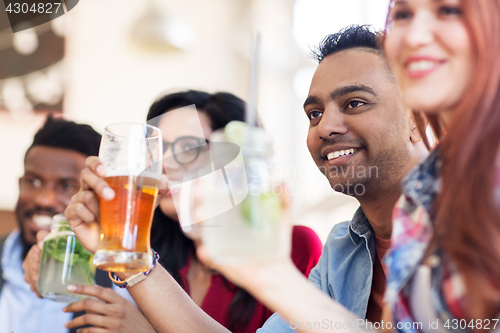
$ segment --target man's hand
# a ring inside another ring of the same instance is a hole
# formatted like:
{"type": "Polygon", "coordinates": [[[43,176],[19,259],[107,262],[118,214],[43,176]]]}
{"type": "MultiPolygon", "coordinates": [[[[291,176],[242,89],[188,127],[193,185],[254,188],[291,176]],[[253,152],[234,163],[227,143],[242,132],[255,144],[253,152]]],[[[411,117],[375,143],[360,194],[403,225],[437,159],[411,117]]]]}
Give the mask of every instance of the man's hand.
{"type": "Polygon", "coordinates": [[[132,333],[154,333],[155,331],[138,308],[126,300],[111,289],[98,286],[79,286],[69,286],[68,290],[75,293],[92,296],[94,297],[78,301],[67,306],[62,310],[65,312],[73,312],[86,311],[87,313],[72,320],[64,326],[69,329],[86,325],[92,325],[94,328],[82,328],[79,333],[101,332],[132,333]]]}
{"type": "Polygon", "coordinates": [[[40,230],[36,235],[37,239],[37,244],[33,245],[26,257],[24,261],[22,266],[25,274],[24,277],[25,281],[29,284],[31,289],[39,298],[44,298],[39,293],[37,289],[37,282],[41,257],[42,252],[44,243],[43,239],[46,237],[49,232],[44,230],[40,230]]]}

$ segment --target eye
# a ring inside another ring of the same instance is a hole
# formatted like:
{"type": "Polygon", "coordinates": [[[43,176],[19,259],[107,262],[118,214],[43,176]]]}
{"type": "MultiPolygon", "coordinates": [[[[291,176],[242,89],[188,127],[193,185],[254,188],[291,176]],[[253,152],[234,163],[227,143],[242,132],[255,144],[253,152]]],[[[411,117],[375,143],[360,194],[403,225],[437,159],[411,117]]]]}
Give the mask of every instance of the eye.
{"type": "Polygon", "coordinates": [[[77,192],[79,189],[79,184],[76,183],[78,182],[66,181],[62,183],[61,182],[60,188],[61,186],[61,190],[65,192],[77,192]]]}
{"type": "Polygon", "coordinates": [[[412,15],[410,11],[399,9],[401,10],[397,10],[391,15],[392,21],[398,21],[411,19],[412,15]]]}
{"type": "Polygon", "coordinates": [[[197,148],[197,145],[194,143],[183,143],[181,146],[181,151],[191,150],[192,149],[197,148]]]}
{"type": "Polygon", "coordinates": [[[346,108],[348,109],[352,109],[360,107],[367,104],[361,101],[355,100],[351,100],[353,101],[349,101],[346,108]]]}
{"type": "Polygon", "coordinates": [[[318,118],[322,116],[323,112],[317,111],[315,110],[308,113],[308,118],[311,120],[318,118]]]}
{"type": "Polygon", "coordinates": [[[462,10],[460,7],[454,6],[441,6],[438,11],[440,16],[461,16],[462,14],[462,10]]]}
{"type": "Polygon", "coordinates": [[[25,184],[32,188],[38,188],[42,187],[42,182],[40,179],[32,177],[24,177],[23,179],[25,184]]]}

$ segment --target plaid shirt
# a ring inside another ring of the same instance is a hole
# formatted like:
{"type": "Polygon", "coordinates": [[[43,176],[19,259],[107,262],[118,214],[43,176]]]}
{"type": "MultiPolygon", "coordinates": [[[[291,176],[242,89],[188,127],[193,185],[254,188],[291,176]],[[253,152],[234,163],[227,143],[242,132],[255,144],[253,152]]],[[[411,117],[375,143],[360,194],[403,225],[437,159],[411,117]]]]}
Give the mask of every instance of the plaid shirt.
{"type": "MultiPolygon", "coordinates": [[[[393,213],[393,225],[391,249],[383,260],[389,271],[385,299],[392,306],[395,323],[402,323],[396,328],[399,332],[412,333],[419,332],[412,326],[415,321],[412,315],[409,303],[409,298],[411,287],[410,281],[419,266],[432,238],[434,218],[431,213],[431,208],[436,195],[440,192],[441,186],[439,153],[437,148],[403,180],[402,187],[403,194],[396,204],[393,213]]],[[[430,258],[427,263],[431,268],[431,301],[433,305],[433,309],[442,324],[455,322],[463,318],[463,306],[465,287],[451,260],[441,260],[441,254],[438,249],[430,258]],[[429,263],[432,256],[435,264],[429,263]]],[[[500,154],[497,160],[494,188],[494,197],[500,207],[500,154]]],[[[457,332],[470,332],[470,328],[461,329],[451,325],[448,329],[457,332]]],[[[495,331],[500,331],[498,323],[495,331]]]]}

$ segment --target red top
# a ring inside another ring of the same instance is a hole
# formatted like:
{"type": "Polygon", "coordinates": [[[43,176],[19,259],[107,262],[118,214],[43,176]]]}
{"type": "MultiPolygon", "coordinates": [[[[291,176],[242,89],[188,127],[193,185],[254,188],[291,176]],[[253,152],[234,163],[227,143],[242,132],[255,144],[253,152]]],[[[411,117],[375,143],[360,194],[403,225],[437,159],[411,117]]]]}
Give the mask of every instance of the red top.
{"type": "Polygon", "coordinates": [[[385,291],[386,279],[386,271],[385,266],[381,265],[382,260],[385,254],[390,247],[391,243],[391,239],[383,239],[375,235],[375,239],[376,257],[373,262],[373,274],[371,292],[367,309],[366,318],[373,323],[380,323],[382,318],[382,313],[384,305],[383,299],[385,291]]]}
{"type": "MultiPolygon", "coordinates": [[[[322,243],[314,231],[308,227],[302,226],[294,226],[292,234],[292,251],[291,256],[294,263],[301,272],[307,276],[312,268],[317,264],[322,251],[322,243]]],[[[229,306],[235,295],[238,288],[233,284],[226,280],[226,282],[220,274],[213,274],[211,280],[211,284],[203,301],[201,307],[204,311],[214,319],[227,328],[229,325],[228,314],[229,306]]],[[[267,319],[271,316],[272,312],[257,302],[254,309],[253,316],[245,327],[240,327],[234,330],[233,333],[255,333],[257,329],[261,327],[267,319]]],[[[185,289],[189,294],[190,290],[187,277],[191,261],[189,258],[187,265],[181,268],[179,272],[185,289]]]]}

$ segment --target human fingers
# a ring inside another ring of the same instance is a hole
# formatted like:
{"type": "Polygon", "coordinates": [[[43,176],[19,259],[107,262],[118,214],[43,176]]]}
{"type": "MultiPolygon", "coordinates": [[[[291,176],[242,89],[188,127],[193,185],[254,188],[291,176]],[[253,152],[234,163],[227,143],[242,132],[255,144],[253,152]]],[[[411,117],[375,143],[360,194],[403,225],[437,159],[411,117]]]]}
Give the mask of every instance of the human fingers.
{"type": "Polygon", "coordinates": [[[23,269],[25,273],[24,276],[24,280],[30,285],[30,289],[40,298],[44,298],[38,291],[37,286],[37,282],[39,270],[39,266],[41,257],[41,252],[38,246],[35,243],[29,251],[22,265],[23,269]]]}
{"type": "MultiPolygon", "coordinates": [[[[118,327],[120,326],[118,318],[110,317],[101,315],[99,314],[87,313],[73,319],[64,325],[66,328],[70,329],[80,327],[86,325],[92,325],[94,329],[100,328],[105,330],[100,331],[103,332],[110,332],[110,331],[114,332],[114,330],[108,330],[114,327],[118,327]]],[[[76,332],[85,332],[85,330],[90,328],[82,328],[81,331],[79,330],[76,332]]],[[[97,331],[87,330],[87,332],[99,332],[97,331]]]]}
{"type": "Polygon", "coordinates": [[[49,233],[50,232],[45,230],[41,230],[37,232],[36,237],[37,241],[37,245],[40,250],[43,250],[44,239],[49,233]]]}
{"type": "Polygon", "coordinates": [[[114,197],[114,192],[103,179],[106,175],[107,170],[105,165],[101,162],[97,156],[91,156],[86,159],[86,167],[82,170],[81,174],[82,190],[94,190],[98,195],[106,200],[112,200],[114,197]]]}
{"type": "Polygon", "coordinates": [[[110,288],[106,288],[96,285],[92,286],[78,285],[69,285],[67,288],[68,291],[72,293],[81,294],[95,297],[100,300],[107,303],[115,303],[124,299],[110,288]]]}
{"type": "Polygon", "coordinates": [[[107,303],[103,301],[91,298],[87,298],[70,304],[63,308],[63,312],[71,313],[84,311],[88,313],[102,315],[107,316],[111,316],[120,317],[120,311],[117,311],[115,304],[107,303]]]}
{"type": "Polygon", "coordinates": [[[99,215],[100,211],[100,206],[99,201],[94,191],[88,190],[78,192],[72,197],[69,205],[67,205],[72,207],[68,212],[67,218],[76,219],[76,218],[80,219],[85,222],[90,223],[98,220],[99,215]]]}

